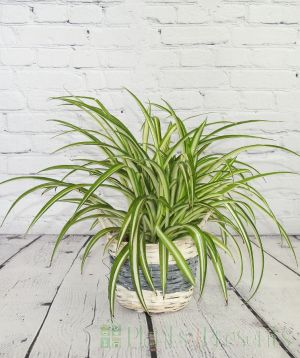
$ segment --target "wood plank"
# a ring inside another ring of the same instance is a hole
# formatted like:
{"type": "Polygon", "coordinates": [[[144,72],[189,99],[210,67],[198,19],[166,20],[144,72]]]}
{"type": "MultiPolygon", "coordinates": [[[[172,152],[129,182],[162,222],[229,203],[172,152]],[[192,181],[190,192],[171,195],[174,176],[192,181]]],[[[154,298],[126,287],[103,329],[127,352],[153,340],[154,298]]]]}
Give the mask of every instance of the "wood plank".
{"type": "Polygon", "coordinates": [[[18,235],[2,235],[4,234],[0,235],[0,265],[3,266],[6,262],[17,254],[40,237],[42,235],[28,235],[24,236],[18,235]]]}
{"type": "Polygon", "coordinates": [[[276,357],[280,358],[289,357],[287,353],[283,350],[267,329],[264,328],[258,320],[233,291],[229,291],[229,296],[230,304],[226,306],[219,287],[216,276],[211,267],[208,270],[207,285],[205,291],[201,299],[198,301],[197,289],[191,302],[184,310],[173,313],[160,315],[153,315],[152,318],[156,333],[158,356],[170,357],[177,356],[187,357],[191,356],[216,357],[233,357],[238,358],[261,357],[276,357]]]}
{"type": "Polygon", "coordinates": [[[158,357],[196,357],[223,358],[227,356],[226,351],[225,350],[216,337],[212,328],[207,321],[201,311],[198,310],[196,301],[192,296],[191,303],[182,310],[174,313],[154,314],[151,316],[153,324],[158,357]]]}
{"type": "Polygon", "coordinates": [[[147,328],[145,315],[117,306],[114,324],[117,328],[113,337],[107,297],[108,271],[107,265],[109,261],[105,259],[102,263],[103,246],[99,245],[93,251],[87,262],[83,275],[80,274],[80,256],[75,262],[65,279],[52,305],[46,320],[31,352],[30,357],[70,357],[74,358],[91,357],[149,357],[149,348],[147,334],[147,328]]]}
{"type": "MultiPolygon", "coordinates": [[[[300,289],[300,281],[299,276],[266,253],[265,258],[265,271],[260,289],[254,297],[247,303],[249,306],[274,333],[289,352],[295,356],[300,356],[300,349],[299,345],[300,339],[300,322],[299,318],[300,310],[300,303],[299,299],[300,289]]],[[[246,260],[245,263],[243,280],[239,284],[236,289],[243,299],[248,300],[250,297],[249,291],[250,283],[250,270],[246,250],[243,244],[242,251],[246,260]]],[[[231,283],[235,283],[239,272],[238,265],[233,263],[229,258],[222,255],[224,259],[226,274],[231,283]]],[[[256,270],[258,274],[261,266],[260,261],[260,253],[258,248],[254,245],[253,249],[256,262],[256,270]]]]}
{"type": "Polygon", "coordinates": [[[224,348],[228,357],[242,358],[255,357],[270,357],[274,358],[289,357],[287,353],[279,344],[269,330],[264,327],[262,323],[249,309],[236,293],[230,289],[228,295],[229,304],[226,306],[220,287],[217,276],[211,265],[208,271],[206,290],[198,303],[198,307],[211,327],[212,327],[220,343],[224,348]]]}
{"type": "MultiPolygon", "coordinates": [[[[27,357],[101,357],[105,355],[126,357],[131,356],[149,356],[148,333],[145,316],[118,306],[115,323],[120,329],[114,337],[112,335],[107,300],[107,279],[102,273],[108,274],[107,260],[101,261],[101,245],[97,248],[89,260],[83,276],[79,274],[79,257],[75,258],[83,242],[78,238],[71,240],[64,240],[63,245],[79,240],[75,250],[70,246],[62,247],[53,268],[47,270],[49,256],[53,243],[53,238],[48,238],[48,244],[42,245],[42,238],[21,252],[0,271],[0,347],[1,357],[25,357],[32,342],[37,337],[27,357]],[[56,264],[64,275],[57,273],[52,277],[56,264]],[[112,347],[112,338],[118,347],[112,347]],[[35,245],[40,246],[32,251],[35,245]]],[[[271,269],[271,281],[278,280],[277,284],[270,284],[270,274],[264,279],[272,290],[272,295],[278,297],[272,301],[265,295],[256,302],[260,291],[249,303],[256,313],[262,317],[262,322],[255,316],[233,290],[229,290],[229,305],[225,307],[215,275],[210,269],[205,294],[199,302],[194,298],[186,309],[172,314],[152,315],[158,352],[158,357],[185,356],[222,357],[288,357],[287,353],[264,325],[264,321],[272,328],[285,345],[296,356],[300,354],[297,345],[300,329],[290,322],[293,313],[295,321],[300,311],[296,301],[283,301],[289,294],[278,295],[276,290],[288,292],[289,287],[294,285],[294,280],[289,284],[285,283],[284,289],[279,285],[284,280],[289,280],[288,275],[279,274],[274,268],[282,267],[291,274],[298,278],[298,276],[273,258],[266,254],[266,267],[270,266],[269,261],[273,262],[271,269]],[[295,310],[291,315],[290,306],[291,302],[296,306],[295,310]],[[276,319],[283,323],[276,325],[276,319]]],[[[247,280],[237,287],[242,297],[247,297],[247,280]]],[[[231,281],[237,268],[229,262],[226,266],[231,281]]],[[[270,247],[266,245],[266,251],[280,254],[280,249],[271,247],[274,241],[270,241],[270,247]]],[[[297,297],[296,292],[300,293],[299,286],[290,295],[297,297]]],[[[288,257],[284,256],[281,260],[285,262],[288,257]]],[[[246,264],[245,273],[250,271],[246,264]]],[[[255,249],[256,257],[259,251],[255,249]]]]}
{"type": "MultiPolygon", "coordinates": [[[[262,238],[265,252],[272,256],[277,260],[292,270],[299,274],[300,274],[300,268],[297,264],[293,254],[291,250],[285,241],[283,243],[279,236],[263,236],[262,238]]],[[[299,263],[300,261],[300,241],[294,236],[290,236],[290,239],[299,263]]]]}
{"type": "Polygon", "coordinates": [[[43,236],[33,244],[27,247],[4,266],[0,271],[0,343],[0,347],[1,357],[20,357],[24,358],[45,318],[53,300],[68,271],[72,265],[79,251],[83,244],[82,238],[72,237],[67,240],[63,240],[52,267],[49,267],[49,258],[54,245],[55,236],[43,236]]]}

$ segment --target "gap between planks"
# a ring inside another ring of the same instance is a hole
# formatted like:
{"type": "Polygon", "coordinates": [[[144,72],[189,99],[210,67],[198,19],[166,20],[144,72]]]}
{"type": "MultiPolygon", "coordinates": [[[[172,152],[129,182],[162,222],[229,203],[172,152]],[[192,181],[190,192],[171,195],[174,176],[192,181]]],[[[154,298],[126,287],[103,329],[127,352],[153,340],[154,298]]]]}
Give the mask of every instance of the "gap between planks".
{"type": "Polygon", "coordinates": [[[298,358],[292,354],[284,343],[280,338],[275,332],[267,323],[251,306],[243,297],[239,292],[232,284],[228,278],[226,276],[226,280],[231,290],[232,290],[248,309],[257,319],[262,325],[275,339],[282,348],[287,354],[289,357],[294,358],[298,358]]]}
{"type": "MultiPolygon", "coordinates": [[[[34,243],[43,236],[41,235],[37,236],[35,235],[31,240],[31,237],[29,237],[29,241],[27,244],[26,242],[22,237],[18,235],[14,235],[12,236],[8,236],[10,237],[5,236],[5,239],[10,241],[11,240],[15,240],[17,239],[19,241],[24,240],[24,245],[16,245],[18,246],[14,249],[14,247],[11,255],[7,256],[7,258],[5,254],[3,248],[2,248],[4,255],[1,259],[5,260],[1,262],[0,265],[0,270],[10,261],[17,255],[25,249],[34,243]]],[[[2,239],[3,240],[4,235],[0,235],[0,243],[2,239]]]]}
{"type": "Polygon", "coordinates": [[[52,299],[46,312],[46,314],[38,330],[25,355],[25,358],[29,358],[32,350],[44,325],[50,311],[53,303],[67,275],[70,271],[75,262],[79,255],[81,251],[86,245],[91,237],[92,236],[90,236],[79,249],[69,268],[66,272],[58,286],[54,295],[52,299]]]}
{"type": "MultiPolygon", "coordinates": [[[[152,358],[157,357],[156,344],[155,340],[152,320],[151,316],[144,315],[146,319],[148,328],[149,348],[150,354],[152,358]]],[[[233,290],[238,297],[246,306],[257,319],[263,324],[265,328],[270,330],[272,332],[271,328],[268,325],[254,309],[247,303],[239,292],[234,289],[233,290]]],[[[41,236],[33,238],[34,239],[22,247],[16,252],[4,261],[3,263],[6,263],[13,259],[27,247],[31,245],[41,237],[41,236]]],[[[56,292],[44,318],[44,320],[39,330],[41,330],[48,316],[48,314],[55,299],[62,284],[61,284],[56,292]]],[[[287,269],[291,269],[285,265],[270,253],[266,251],[267,254],[275,260],[279,262],[284,265],[287,269]]],[[[70,271],[74,263],[75,259],[74,259],[68,271],[70,271]]],[[[294,357],[288,350],[287,351],[290,357],[294,357]]],[[[277,336],[279,345],[281,341],[278,336],[277,336]]],[[[81,248],[78,252],[76,257],[79,255],[81,248]]],[[[230,281],[228,279],[229,285],[231,285],[230,281]]],[[[284,343],[282,348],[285,348],[284,343]]],[[[29,357],[30,354],[25,356],[29,357]]],[[[274,332],[272,333],[276,336],[274,332]]],[[[34,342],[33,344],[32,346],[34,346],[34,342]]],[[[38,333],[37,336],[38,338],[38,333]]]]}
{"type": "MultiPolygon", "coordinates": [[[[32,356],[31,354],[35,347],[36,342],[37,342],[50,313],[57,296],[59,295],[61,287],[63,286],[66,277],[73,267],[76,260],[84,247],[87,243],[89,239],[87,239],[83,245],[78,249],[76,255],[71,264],[65,273],[62,279],[56,289],[52,299],[48,300],[49,302],[44,303],[43,306],[48,306],[47,310],[38,329],[25,354],[25,358],[28,358],[32,356]]],[[[19,243],[23,243],[20,241],[18,241],[18,246],[15,251],[2,262],[2,267],[9,262],[13,265],[13,261],[15,261],[11,259],[16,259],[23,251],[33,244],[39,239],[42,238],[42,235],[34,238],[27,242],[29,240],[24,240],[24,245],[20,247],[19,243]]],[[[147,323],[148,330],[147,335],[149,343],[148,347],[149,355],[153,358],[157,357],[155,344],[154,335],[152,324],[150,315],[148,318],[144,313],[142,315],[144,316],[147,323]]],[[[94,323],[96,312],[96,303],[94,309],[94,314],[90,326],[94,323]]],[[[23,240],[18,236],[12,236],[8,239],[13,239],[18,238],[18,240],[23,240]]],[[[90,357],[90,343],[88,349],[88,357],[90,357]]],[[[5,235],[0,235],[0,241],[3,236],[5,235]]],[[[91,338],[89,333],[89,335],[89,341],[91,338]]],[[[26,239],[29,237],[27,235],[26,239]]]]}
{"type": "MultiPolygon", "coordinates": [[[[227,272],[227,281],[229,286],[261,323],[274,337],[278,343],[285,351],[289,357],[297,357],[298,350],[295,336],[292,334],[299,335],[299,324],[296,323],[297,311],[297,305],[295,308],[295,314],[291,316],[290,311],[292,309],[293,298],[296,294],[292,289],[293,286],[291,282],[299,288],[299,280],[298,282],[299,273],[292,266],[295,262],[294,256],[290,254],[288,247],[279,245],[281,241],[279,236],[264,236],[265,243],[264,251],[266,264],[264,278],[268,279],[262,283],[262,286],[255,296],[251,301],[247,300],[246,286],[243,282],[235,288],[232,284],[233,274],[235,270],[234,265],[231,261],[225,262],[225,272],[227,272]],[[291,330],[291,342],[285,337],[283,329],[291,330]],[[276,280],[278,275],[278,290],[274,290],[276,287],[276,280]],[[276,305],[274,301],[274,296],[279,300],[276,305]],[[281,282],[283,286],[281,290],[279,286],[281,282]],[[271,304],[267,305],[268,300],[271,300],[271,304]],[[283,281],[279,281],[280,276],[283,281]],[[274,293],[270,297],[270,292],[274,293]],[[277,317],[274,322],[275,315],[277,317]],[[281,315],[284,311],[284,316],[281,315]]],[[[300,256],[300,246],[296,237],[291,235],[292,244],[298,257],[300,256]]],[[[254,243],[254,251],[257,261],[259,257],[259,247],[254,243]]],[[[249,268],[248,266],[245,273],[249,274],[249,268]]]]}
{"type": "MultiPolygon", "coordinates": [[[[298,276],[300,276],[299,267],[299,262],[300,258],[299,256],[300,250],[297,248],[300,247],[300,243],[296,236],[291,235],[290,237],[291,239],[291,243],[295,251],[296,259],[285,241],[282,243],[286,246],[281,246],[281,244],[279,248],[281,252],[282,251],[280,256],[277,257],[276,253],[277,249],[276,251],[273,247],[269,248],[268,245],[266,248],[266,242],[263,243],[264,247],[264,252],[275,260],[282,265],[294,273],[298,276]],[[282,253],[287,253],[283,251],[288,249],[289,255],[285,255],[285,257],[283,257],[282,253]],[[294,264],[294,267],[292,267],[292,264],[294,264]],[[297,251],[299,251],[297,256],[297,251]]],[[[278,236],[263,236],[262,239],[263,241],[270,240],[278,240],[278,236]]],[[[251,242],[257,247],[259,248],[259,246],[251,237],[251,242]]],[[[279,246],[278,243],[277,241],[277,246],[279,246]]]]}

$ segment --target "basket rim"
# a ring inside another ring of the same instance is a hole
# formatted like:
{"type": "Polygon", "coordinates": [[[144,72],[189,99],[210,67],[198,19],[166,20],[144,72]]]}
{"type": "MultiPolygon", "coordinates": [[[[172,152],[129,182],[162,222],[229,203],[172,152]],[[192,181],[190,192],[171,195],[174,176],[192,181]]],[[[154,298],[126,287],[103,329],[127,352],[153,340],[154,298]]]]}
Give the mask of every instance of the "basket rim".
{"type": "MultiPolygon", "coordinates": [[[[197,249],[193,239],[188,235],[183,235],[173,240],[173,241],[182,254],[185,259],[188,259],[199,255],[198,254],[197,249]]],[[[146,243],[146,254],[149,265],[151,263],[155,264],[159,263],[159,246],[158,242],[156,243],[146,243]]],[[[108,246],[108,251],[110,255],[114,258],[126,244],[128,242],[122,242],[117,253],[117,239],[111,236],[108,240],[109,245],[108,246]]],[[[210,210],[204,217],[199,225],[200,228],[202,228],[206,225],[211,214],[210,210]]],[[[176,262],[170,253],[168,263],[172,264],[176,262]]]]}
{"type": "MultiPolygon", "coordinates": [[[[196,246],[192,238],[188,236],[184,236],[173,241],[182,254],[185,259],[189,259],[199,255],[197,251],[196,246]]],[[[146,243],[146,250],[147,260],[149,264],[159,264],[159,243],[146,243]]],[[[109,255],[115,258],[122,248],[128,243],[122,242],[117,252],[117,239],[112,239],[109,245],[108,249],[109,255]]],[[[169,265],[175,263],[175,261],[171,254],[169,256],[169,262],[168,260],[169,265]]]]}

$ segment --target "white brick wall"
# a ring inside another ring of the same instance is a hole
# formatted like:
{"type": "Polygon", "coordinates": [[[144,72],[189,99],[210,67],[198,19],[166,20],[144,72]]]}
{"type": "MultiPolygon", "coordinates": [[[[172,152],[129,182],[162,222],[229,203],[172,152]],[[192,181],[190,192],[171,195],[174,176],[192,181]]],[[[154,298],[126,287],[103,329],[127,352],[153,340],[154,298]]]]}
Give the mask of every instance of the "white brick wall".
{"type": "MultiPolygon", "coordinates": [[[[45,119],[74,117],[83,124],[84,119],[77,111],[71,114],[47,98],[69,92],[78,94],[98,96],[136,131],[139,127],[138,111],[133,102],[123,90],[123,86],[130,88],[143,98],[157,100],[162,97],[172,102],[181,114],[187,116],[197,113],[204,113],[210,119],[261,119],[283,121],[248,128],[250,132],[264,135],[300,152],[300,4],[299,0],[107,0],[100,1],[86,0],[31,0],[0,0],[0,180],[19,174],[34,173],[40,168],[60,162],[67,161],[75,155],[74,151],[50,154],[61,141],[49,139],[56,133],[56,127],[45,119]]],[[[260,186],[290,233],[300,233],[300,182],[298,176],[271,178],[260,186]]],[[[283,168],[300,171],[300,160],[271,150],[245,156],[260,168],[268,170],[283,168]]],[[[0,232],[24,232],[30,217],[37,208],[26,201],[17,211],[19,219],[12,215],[0,232]]],[[[57,232],[64,220],[65,207],[50,211],[50,217],[46,218],[35,228],[35,232],[57,232]]],[[[28,187],[27,182],[0,187],[0,219],[17,192],[28,187]]],[[[264,232],[271,233],[275,230],[267,223],[260,222],[264,232]]],[[[76,232],[85,232],[85,227],[78,227],[76,232]]]]}

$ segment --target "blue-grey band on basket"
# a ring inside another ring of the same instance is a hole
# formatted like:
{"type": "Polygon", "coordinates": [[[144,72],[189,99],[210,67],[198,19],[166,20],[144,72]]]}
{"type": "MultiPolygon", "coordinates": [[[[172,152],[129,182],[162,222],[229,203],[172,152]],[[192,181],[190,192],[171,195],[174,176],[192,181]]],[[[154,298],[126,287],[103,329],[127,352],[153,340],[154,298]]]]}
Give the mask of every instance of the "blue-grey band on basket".
{"type": "MultiPolygon", "coordinates": [[[[176,264],[168,266],[167,287],[166,293],[171,293],[190,290],[191,284],[187,281],[181,272],[176,264]]],[[[129,290],[134,291],[134,288],[131,277],[129,260],[127,260],[122,267],[119,274],[118,280],[118,284],[128,289],[129,290]]],[[[153,282],[156,289],[161,291],[162,290],[160,278],[160,264],[149,264],[149,267],[153,282]]],[[[196,276],[198,264],[198,257],[196,256],[186,260],[189,265],[194,276],[196,276]]],[[[144,290],[152,290],[149,286],[142,273],[141,269],[139,269],[141,288],[144,290]]],[[[115,259],[111,256],[110,256],[111,264],[115,259]]]]}

